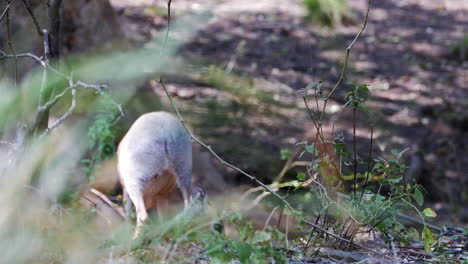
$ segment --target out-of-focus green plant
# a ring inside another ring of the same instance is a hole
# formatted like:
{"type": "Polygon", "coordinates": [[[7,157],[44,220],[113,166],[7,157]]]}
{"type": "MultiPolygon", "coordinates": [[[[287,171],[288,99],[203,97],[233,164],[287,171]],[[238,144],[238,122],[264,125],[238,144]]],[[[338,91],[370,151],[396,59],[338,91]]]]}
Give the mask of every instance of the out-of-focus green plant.
{"type": "Polygon", "coordinates": [[[270,226],[261,231],[253,229],[253,223],[244,219],[240,213],[235,213],[227,218],[225,222],[235,224],[240,239],[236,240],[217,232],[210,232],[202,235],[201,240],[206,249],[206,255],[210,257],[213,263],[230,263],[234,260],[239,260],[241,264],[252,263],[256,264],[279,263],[287,263],[285,253],[281,250],[273,246],[274,241],[280,241],[284,239],[284,234],[270,226]]]}
{"type": "Polygon", "coordinates": [[[92,124],[88,130],[89,148],[91,151],[91,157],[88,159],[83,159],[82,162],[85,165],[83,169],[88,176],[90,175],[94,167],[100,162],[107,159],[112,158],[116,151],[116,124],[118,120],[118,116],[110,110],[97,114],[92,124]]]}
{"type": "Polygon", "coordinates": [[[347,0],[304,0],[304,5],[307,11],[307,18],[309,21],[330,27],[336,26],[341,24],[347,20],[351,20],[352,18],[350,11],[348,7],[347,0]]]}
{"type": "Polygon", "coordinates": [[[465,35],[464,37],[457,41],[455,43],[452,47],[452,55],[457,59],[462,60],[460,61],[468,60],[468,35],[465,35]]]}

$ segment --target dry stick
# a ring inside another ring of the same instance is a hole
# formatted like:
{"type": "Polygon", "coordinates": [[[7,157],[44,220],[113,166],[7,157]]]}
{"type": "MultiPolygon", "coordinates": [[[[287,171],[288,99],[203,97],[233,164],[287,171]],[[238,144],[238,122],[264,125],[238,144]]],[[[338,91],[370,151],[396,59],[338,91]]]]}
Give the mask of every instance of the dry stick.
{"type": "MultiPolygon", "coordinates": [[[[309,244],[311,241],[312,236],[316,229],[314,228],[312,228],[309,234],[309,236],[305,246],[302,250],[301,252],[303,253],[310,248],[309,244]]],[[[318,215],[316,219],[315,224],[318,225],[318,223],[321,217],[321,215],[318,215]]],[[[311,245],[314,243],[310,244],[311,245]]]]}
{"type": "Polygon", "coordinates": [[[369,179],[369,175],[371,167],[372,158],[372,154],[373,136],[373,129],[374,129],[373,125],[371,125],[370,138],[370,143],[368,161],[368,165],[366,179],[363,185],[362,184],[362,189],[360,199],[360,203],[362,200],[366,185],[368,184],[369,179]]]}
{"type": "Polygon", "coordinates": [[[3,18],[4,18],[8,11],[11,5],[11,1],[10,3],[9,1],[5,9],[0,16],[0,23],[3,18]]]}
{"type": "Polygon", "coordinates": [[[117,206],[111,201],[110,201],[108,197],[99,191],[93,188],[91,188],[90,191],[94,194],[101,198],[110,208],[114,209],[114,211],[124,219],[125,219],[125,216],[123,212],[117,209],[117,206]]]}
{"type": "Polygon", "coordinates": [[[361,35],[365,29],[367,24],[369,13],[371,8],[372,0],[369,0],[364,22],[362,27],[349,46],[347,47],[345,60],[339,79],[333,88],[327,95],[324,100],[324,106],[323,104],[321,115],[319,119],[319,124],[322,122],[324,115],[325,110],[329,99],[334,93],[341,83],[343,82],[345,73],[347,68],[349,57],[351,50],[358,39],[361,35]]]}
{"type": "Polygon", "coordinates": [[[36,28],[37,32],[40,36],[43,36],[43,31],[42,31],[38,21],[37,20],[36,16],[34,15],[33,11],[29,2],[29,0],[23,0],[23,2],[27,10],[31,17],[36,28]]]}

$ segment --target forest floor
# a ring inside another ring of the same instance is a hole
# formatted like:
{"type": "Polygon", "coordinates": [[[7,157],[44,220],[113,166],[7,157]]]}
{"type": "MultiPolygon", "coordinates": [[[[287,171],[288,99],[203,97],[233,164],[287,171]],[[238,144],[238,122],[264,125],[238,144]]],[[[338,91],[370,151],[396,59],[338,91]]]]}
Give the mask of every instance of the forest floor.
{"type": "MultiPolygon", "coordinates": [[[[260,175],[278,172],[282,164],[271,165],[272,157],[278,161],[281,148],[295,149],[295,143],[314,138],[313,124],[306,113],[299,91],[311,83],[323,80],[323,90],[328,91],[338,79],[345,56],[345,50],[361,27],[366,8],[366,0],[350,1],[355,23],[330,29],[309,24],[304,21],[305,10],[298,1],[267,0],[247,1],[200,0],[196,2],[187,0],[177,0],[172,3],[173,21],[192,11],[208,9],[212,19],[177,53],[173,69],[168,70],[168,87],[171,93],[178,96],[183,109],[188,115],[208,112],[208,116],[192,122],[196,132],[209,142],[228,160],[250,172],[260,175]]],[[[439,221],[463,224],[468,223],[468,208],[462,205],[467,203],[468,182],[468,62],[460,60],[451,53],[454,43],[468,33],[468,2],[463,0],[440,1],[422,0],[386,0],[374,1],[366,30],[353,48],[345,81],[329,104],[325,129],[332,140],[332,134],[343,133],[348,144],[352,142],[352,112],[343,107],[349,82],[369,84],[372,93],[367,103],[368,108],[374,113],[374,156],[383,155],[393,149],[402,150],[409,147],[406,157],[417,181],[423,184],[428,191],[431,205],[441,217],[439,221]]],[[[165,1],[145,1],[111,0],[125,34],[136,43],[143,44],[161,32],[167,23],[165,1]]],[[[370,123],[365,115],[360,115],[357,122],[358,152],[365,157],[370,141],[370,123]]],[[[230,183],[247,182],[232,176],[230,183]]]]}

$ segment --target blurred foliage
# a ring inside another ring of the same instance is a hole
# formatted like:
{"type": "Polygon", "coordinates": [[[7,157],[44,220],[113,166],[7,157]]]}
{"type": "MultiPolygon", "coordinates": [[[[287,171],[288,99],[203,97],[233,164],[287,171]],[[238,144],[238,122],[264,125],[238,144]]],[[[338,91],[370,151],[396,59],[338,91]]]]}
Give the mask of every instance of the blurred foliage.
{"type": "Polygon", "coordinates": [[[324,26],[332,27],[343,24],[343,23],[352,19],[351,11],[349,9],[348,5],[347,0],[304,0],[304,5],[306,9],[307,13],[307,19],[312,22],[317,23],[324,26]]]}
{"type": "Polygon", "coordinates": [[[465,61],[468,60],[468,35],[465,35],[464,37],[456,41],[454,45],[453,43],[452,49],[452,53],[453,57],[461,61],[465,61]]]}
{"type": "MultiPolygon", "coordinates": [[[[82,162],[85,165],[83,169],[88,177],[92,174],[92,171],[97,164],[104,160],[109,159],[113,157],[117,149],[116,144],[116,132],[117,128],[118,114],[117,114],[110,110],[96,114],[93,122],[88,130],[88,135],[89,143],[88,147],[91,153],[89,159],[83,159],[82,162]]],[[[109,108],[110,104],[106,107],[109,108]]]]}

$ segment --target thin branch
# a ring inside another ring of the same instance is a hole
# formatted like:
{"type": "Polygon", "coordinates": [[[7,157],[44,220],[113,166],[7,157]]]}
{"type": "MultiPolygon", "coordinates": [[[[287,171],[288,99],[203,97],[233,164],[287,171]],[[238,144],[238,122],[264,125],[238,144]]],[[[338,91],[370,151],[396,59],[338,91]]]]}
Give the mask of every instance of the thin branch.
{"type": "Polygon", "coordinates": [[[8,2],[8,3],[5,9],[0,16],[0,23],[1,21],[5,16],[9,10],[10,6],[11,6],[11,2],[8,2]]]}
{"type": "Polygon", "coordinates": [[[79,85],[77,84],[72,84],[72,85],[64,89],[61,93],[57,95],[53,98],[47,102],[43,105],[39,106],[38,111],[45,111],[48,109],[49,109],[61,98],[71,89],[73,89],[79,85]]]}
{"type": "Polygon", "coordinates": [[[30,58],[37,61],[38,62],[42,64],[44,63],[41,57],[38,56],[31,53],[22,53],[14,55],[12,54],[8,54],[1,50],[0,51],[0,60],[14,58],[30,58]]]}
{"type": "Polygon", "coordinates": [[[346,72],[348,64],[350,53],[353,47],[365,29],[367,24],[372,2],[372,0],[368,0],[368,5],[363,25],[360,30],[351,43],[346,49],[346,55],[344,65],[343,65],[339,79],[330,92],[325,96],[324,100],[324,104],[322,108],[321,115],[319,119],[320,124],[323,119],[325,110],[326,110],[327,103],[330,98],[343,81],[344,80],[344,76],[346,72]]]}
{"type": "Polygon", "coordinates": [[[42,137],[49,133],[50,131],[54,129],[59,125],[67,118],[71,115],[76,105],[76,90],[74,89],[71,90],[72,96],[72,102],[70,107],[66,113],[59,118],[50,126],[46,129],[45,130],[41,136],[42,137]]]}
{"type": "Polygon", "coordinates": [[[22,0],[27,10],[30,15],[38,33],[41,36],[43,36],[43,31],[41,30],[41,26],[40,26],[38,21],[37,20],[36,16],[35,16],[33,11],[29,2],[29,0],[22,0]]]}
{"type": "MultiPolygon", "coordinates": [[[[103,84],[91,84],[84,82],[80,80],[74,82],[71,76],[66,75],[56,69],[47,62],[43,58],[31,53],[25,53],[14,55],[5,53],[4,51],[0,50],[0,60],[5,59],[16,58],[14,57],[21,58],[28,58],[32,59],[36,61],[58,76],[65,80],[66,80],[70,83],[71,82],[70,86],[68,88],[72,86],[79,86],[95,90],[100,94],[106,96],[110,99],[112,104],[119,110],[121,118],[125,116],[121,103],[119,104],[104,90],[108,87],[103,84]]],[[[55,101],[57,96],[42,105],[42,107],[45,105],[54,105],[49,103],[51,101],[55,101]]]]}

